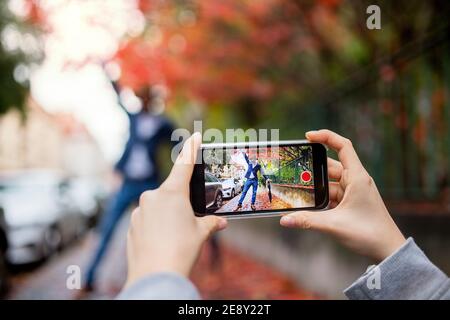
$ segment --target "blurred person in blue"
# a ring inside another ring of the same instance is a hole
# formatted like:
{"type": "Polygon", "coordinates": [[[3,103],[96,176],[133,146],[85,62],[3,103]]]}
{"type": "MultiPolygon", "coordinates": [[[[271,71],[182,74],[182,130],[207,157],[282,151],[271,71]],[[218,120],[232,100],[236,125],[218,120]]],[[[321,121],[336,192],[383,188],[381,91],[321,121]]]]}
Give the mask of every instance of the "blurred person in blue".
{"type": "Polygon", "coordinates": [[[120,99],[120,87],[116,81],[110,81],[118,97],[118,103],[129,119],[129,137],[122,155],[115,166],[115,170],[120,174],[122,181],[118,190],[110,201],[99,225],[100,241],[90,262],[82,293],[93,291],[98,268],[105,254],[116,227],[124,213],[131,204],[136,203],[143,192],[157,188],[159,184],[159,169],[156,160],[158,148],[163,143],[171,143],[171,137],[173,126],[169,119],[156,109],[160,109],[158,104],[163,103],[163,94],[154,87],[143,87],[136,91],[136,96],[141,100],[141,110],[136,113],[129,112],[120,99]]]}

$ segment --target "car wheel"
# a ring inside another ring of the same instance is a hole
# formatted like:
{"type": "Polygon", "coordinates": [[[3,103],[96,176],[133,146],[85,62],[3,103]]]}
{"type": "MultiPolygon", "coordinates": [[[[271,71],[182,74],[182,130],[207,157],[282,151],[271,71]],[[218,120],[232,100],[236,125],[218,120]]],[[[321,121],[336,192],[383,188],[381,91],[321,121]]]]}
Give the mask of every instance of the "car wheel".
{"type": "Polygon", "coordinates": [[[223,193],[219,192],[216,197],[214,206],[217,208],[220,208],[222,206],[223,200],[222,194],[223,193]]]}
{"type": "Polygon", "coordinates": [[[231,198],[234,198],[235,196],[235,191],[236,190],[232,189],[231,194],[231,198]]]}

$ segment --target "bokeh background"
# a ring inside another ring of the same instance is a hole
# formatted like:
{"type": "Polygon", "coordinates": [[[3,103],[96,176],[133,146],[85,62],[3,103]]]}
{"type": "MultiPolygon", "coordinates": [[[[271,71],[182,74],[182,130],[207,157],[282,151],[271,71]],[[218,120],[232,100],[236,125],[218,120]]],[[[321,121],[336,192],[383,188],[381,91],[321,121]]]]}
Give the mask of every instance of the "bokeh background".
{"type": "MultiPolygon", "coordinates": [[[[106,75],[118,81],[121,87],[120,98],[129,110],[139,110],[139,100],[132,91],[149,84],[165,94],[166,99],[157,106],[168,115],[178,127],[192,129],[194,120],[203,120],[203,129],[252,128],[280,129],[280,139],[299,139],[310,129],[329,128],[351,138],[363,162],[375,180],[393,216],[407,236],[412,236],[438,266],[449,273],[450,191],[449,187],[450,141],[450,51],[449,32],[450,4],[444,0],[420,1],[268,0],[184,0],[5,0],[0,3],[0,171],[3,181],[22,181],[26,186],[8,203],[9,186],[5,183],[0,189],[0,206],[5,217],[7,210],[16,210],[15,216],[31,211],[31,216],[45,216],[40,192],[44,186],[57,190],[49,197],[61,207],[61,214],[69,216],[76,230],[67,231],[71,236],[43,262],[25,267],[9,266],[6,252],[0,261],[1,278],[9,280],[9,298],[71,298],[74,293],[65,288],[65,267],[71,263],[83,266],[95,240],[91,231],[118,182],[112,170],[127,138],[127,119],[117,104],[117,97],[106,75]],[[366,8],[375,3],[381,8],[381,30],[368,30],[366,8]],[[19,211],[15,203],[29,204],[19,211]]],[[[347,251],[322,235],[307,232],[280,229],[277,218],[234,222],[220,237],[222,255],[219,259],[206,248],[192,276],[206,298],[343,298],[341,291],[362,273],[370,262],[347,251]]],[[[125,272],[125,266],[119,268],[114,261],[123,261],[126,216],[104,268],[104,288],[92,298],[112,297],[120,288],[125,272]]],[[[164,175],[170,170],[169,151],[168,147],[159,153],[164,175]]],[[[9,221],[2,221],[3,238],[2,251],[7,251],[9,221]]],[[[32,238],[27,230],[13,236],[20,243],[32,238]]],[[[66,233],[49,230],[46,237],[59,240],[66,233]]]]}

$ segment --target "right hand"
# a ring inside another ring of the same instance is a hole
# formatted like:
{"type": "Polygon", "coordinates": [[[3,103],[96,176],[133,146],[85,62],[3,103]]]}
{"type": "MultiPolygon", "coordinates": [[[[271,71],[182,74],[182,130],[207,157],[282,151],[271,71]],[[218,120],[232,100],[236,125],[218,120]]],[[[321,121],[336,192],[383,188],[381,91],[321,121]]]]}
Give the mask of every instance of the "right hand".
{"type": "Polygon", "coordinates": [[[338,153],[339,161],[328,158],[328,171],[330,180],[337,180],[339,182],[329,182],[330,202],[331,209],[326,211],[299,211],[283,216],[280,222],[282,226],[316,230],[332,235],[344,245],[357,253],[367,256],[378,262],[383,260],[397,250],[406,240],[392,219],[380,195],[374,182],[361,163],[352,145],[351,141],[329,130],[320,130],[318,131],[311,131],[306,134],[307,139],[312,142],[323,143],[338,153]]]}

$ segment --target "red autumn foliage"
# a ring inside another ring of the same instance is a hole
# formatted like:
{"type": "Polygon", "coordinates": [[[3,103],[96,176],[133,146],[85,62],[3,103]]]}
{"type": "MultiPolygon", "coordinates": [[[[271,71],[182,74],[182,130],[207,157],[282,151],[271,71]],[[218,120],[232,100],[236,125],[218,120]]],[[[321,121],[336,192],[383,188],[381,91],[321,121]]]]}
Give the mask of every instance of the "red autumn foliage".
{"type": "MultiPolygon", "coordinates": [[[[222,1],[192,1],[187,5],[181,5],[174,1],[161,2],[148,0],[141,0],[139,6],[149,19],[147,29],[142,36],[125,42],[117,54],[116,59],[122,67],[122,84],[133,87],[157,83],[164,83],[177,92],[209,102],[225,101],[232,102],[243,98],[264,99],[271,96],[278,90],[292,86],[292,79],[276,79],[276,70],[285,70],[289,68],[293,56],[314,47],[309,35],[304,32],[300,23],[292,23],[292,21],[299,21],[303,14],[299,6],[291,1],[277,0],[244,1],[240,0],[222,1]],[[152,15],[157,17],[152,20],[152,15]]],[[[327,1],[336,5],[339,1],[327,1]]]]}
{"type": "Polygon", "coordinates": [[[205,246],[193,271],[191,277],[192,280],[199,289],[202,298],[207,299],[274,299],[305,300],[320,299],[321,297],[313,293],[300,288],[293,280],[271,267],[266,263],[260,261],[227,245],[222,243],[220,250],[220,259],[213,254],[209,246],[205,246]]]}

